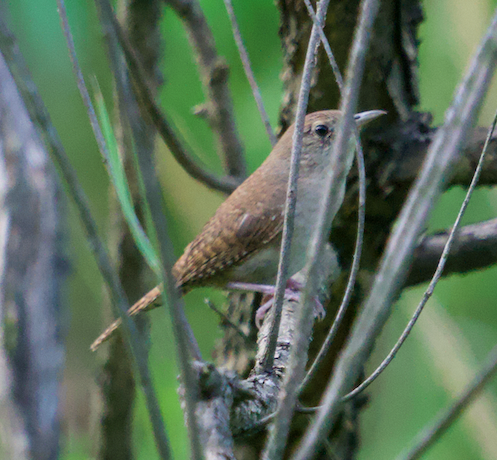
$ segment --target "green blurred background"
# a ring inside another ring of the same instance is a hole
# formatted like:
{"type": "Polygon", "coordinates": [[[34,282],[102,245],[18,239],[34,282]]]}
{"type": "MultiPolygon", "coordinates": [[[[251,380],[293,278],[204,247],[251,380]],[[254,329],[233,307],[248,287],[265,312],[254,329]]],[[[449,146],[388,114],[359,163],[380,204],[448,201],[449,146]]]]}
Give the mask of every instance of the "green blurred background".
{"type": "MultiPolygon", "coordinates": [[[[436,412],[448,402],[468,380],[497,337],[497,272],[496,268],[465,276],[455,276],[441,283],[422,320],[392,365],[371,388],[372,398],[362,420],[361,459],[391,459],[436,412]]],[[[9,4],[12,24],[32,73],[90,201],[103,235],[108,223],[108,181],[74,82],[57,14],[55,0],[10,0],[9,4]]],[[[96,377],[101,361],[87,349],[103,326],[101,307],[103,292],[101,278],[87,246],[76,214],[69,204],[70,234],[68,249],[72,268],[67,296],[68,324],[66,367],[61,408],[64,432],[63,459],[90,458],[95,455],[95,439],[90,430],[96,404],[96,377]]],[[[492,15],[497,0],[425,0],[424,4],[426,20],[421,27],[420,67],[421,109],[432,112],[436,123],[441,122],[454,90],[492,15]]],[[[161,95],[161,102],[198,156],[220,172],[221,164],[213,148],[213,139],[205,123],[191,115],[191,108],[204,100],[187,41],[180,23],[172,12],[166,11],[162,22],[165,39],[164,72],[166,83],[161,95]]],[[[269,0],[237,1],[234,6],[271,121],[275,127],[283,87],[279,79],[281,57],[276,6],[269,0]]],[[[245,145],[249,170],[253,171],[268,154],[270,147],[241,67],[222,0],[202,0],[202,5],[215,34],[219,51],[229,62],[237,120],[245,145]]],[[[177,254],[190,241],[222,201],[222,197],[189,179],[168,154],[162,143],[158,142],[159,167],[168,207],[173,218],[170,224],[177,254]]],[[[434,459],[470,459],[497,458],[497,384],[491,384],[475,412],[461,418],[425,458],[434,459]]],[[[163,310],[150,313],[154,324],[151,358],[153,373],[176,458],[188,458],[183,420],[176,393],[177,383],[170,325],[163,310]]],[[[71,0],[67,6],[81,64],[87,77],[96,75],[107,99],[111,101],[110,77],[93,1],[71,0]]],[[[194,291],[186,297],[188,314],[205,356],[210,356],[213,345],[220,334],[215,315],[205,307],[202,300],[208,296],[218,303],[222,301],[222,293],[206,289],[194,291]]],[[[419,288],[404,294],[375,351],[371,368],[384,356],[404,326],[422,293],[419,288]]],[[[142,399],[139,394],[135,422],[136,458],[149,459],[157,457],[142,399]]],[[[470,223],[494,217],[497,211],[497,194],[491,189],[480,189],[475,195],[463,223],[470,223]]],[[[431,220],[432,230],[444,228],[452,223],[464,194],[463,189],[454,189],[444,195],[431,220]]],[[[497,105],[497,88],[494,84],[480,116],[480,124],[489,125],[497,105]]]]}

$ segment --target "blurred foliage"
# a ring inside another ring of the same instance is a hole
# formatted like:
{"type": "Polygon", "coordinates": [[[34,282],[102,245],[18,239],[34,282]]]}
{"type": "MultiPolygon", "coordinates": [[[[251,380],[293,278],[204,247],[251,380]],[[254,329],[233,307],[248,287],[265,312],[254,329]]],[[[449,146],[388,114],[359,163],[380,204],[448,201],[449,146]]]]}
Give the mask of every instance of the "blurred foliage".
{"type": "MultiPolygon", "coordinates": [[[[16,0],[9,3],[12,25],[39,89],[90,200],[102,234],[106,230],[108,206],[108,182],[72,74],[59,23],[54,0],[16,0]]],[[[61,411],[64,430],[63,458],[74,460],[94,456],[96,448],[92,434],[92,403],[96,389],[95,378],[100,364],[98,356],[89,352],[89,345],[102,328],[102,287],[101,278],[86,245],[77,215],[70,206],[70,254],[72,273],[67,306],[70,312],[67,328],[67,362],[61,411]]],[[[436,412],[451,399],[438,362],[428,351],[421,324],[386,372],[371,388],[371,399],[362,421],[361,459],[392,458],[436,412]]],[[[497,0],[424,0],[426,22],[421,27],[420,67],[421,110],[431,111],[437,124],[441,121],[457,84],[490,19],[497,0]]],[[[160,101],[195,153],[215,170],[222,170],[207,123],[191,115],[191,108],[203,102],[203,95],[189,45],[180,22],[171,11],[166,9],[163,20],[165,43],[163,70],[165,82],[160,101]]],[[[465,352],[458,358],[474,370],[497,337],[497,313],[494,307],[497,296],[496,268],[467,276],[456,276],[442,282],[428,308],[443,310],[455,323],[455,331],[465,352]]],[[[275,127],[282,91],[279,77],[281,59],[276,6],[266,0],[253,0],[249,2],[235,1],[234,6],[271,121],[275,127]]],[[[164,190],[172,235],[178,255],[222,201],[222,197],[189,179],[158,140],[158,166],[164,190]]],[[[271,149],[241,66],[222,1],[202,0],[202,5],[213,29],[219,50],[229,63],[237,120],[245,144],[248,168],[253,172],[271,149]]],[[[177,385],[171,329],[164,314],[151,312],[154,325],[151,364],[176,458],[187,458],[184,424],[176,392],[177,385]]],[[[107,101],[111,101],[112,86],[93,1],[72,0],[67,6],[80,60],[87,77],[96,75],[107,101]]],[[[219,334],[216,317],[202,302],[207,295],[216,303],[222,303],[222,293],[206,289],[193,291],[186,299],[188,314],[205,356],[209,356],[219,334]]],[[[484,458],[483,450],[463,417],[424,458],[453,460],[484,458]]],[[[381,360],[400,332],[421,295],[420,289],[412,289],[403,296],[376,349],[370,368],[381,360]]],[[[136,410],[135,436],[137,458],[146,459],[156,458],[155,447],[140,394],[136,410]]],[[[497,198],[494,190],[484,189],[475,194],[464,221],[468,223],[494,217],[497,209],[497,198]]],[[[461,188],[446,193],[433,214],[431,229],[439,229],[452,224],[464,193],[461,188]]],[[[496,105],[497,91],[494,85],[481,114],[481,124],[489,123],[496,105]]],[[[461,363],[456,359],[451,365],[456,369],[461,363]]],[[[496,406],[491,404],[488,410],[496,412],[496,406]]],[[[497,385],[488,386],[495,393],[497,385]]]]}

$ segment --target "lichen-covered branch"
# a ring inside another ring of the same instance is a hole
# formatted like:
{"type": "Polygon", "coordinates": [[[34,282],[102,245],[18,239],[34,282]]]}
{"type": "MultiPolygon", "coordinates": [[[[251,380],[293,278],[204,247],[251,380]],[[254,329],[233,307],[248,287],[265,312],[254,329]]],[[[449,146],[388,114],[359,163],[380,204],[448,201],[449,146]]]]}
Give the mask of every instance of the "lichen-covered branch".
{"type": "MultiPolygon", "coordinates": [[[[242,379],[236,372],[202,363],[195,364],[200,389],[196,404],[196,412],[204,454],[208,458],[216,458],[215,453],[222,453],[228,458],[232,458],[235,439],[248,439],[264,430],[270,417],[276,410],[281,381],[288,364],[291,349],[295,340],[297,311],[302,308],[300,302],[284,300],[281,325],[279,332],[273,367],[269,371],[263,363],[271,328],[271,318],[267,315],[258,334],[258,349],[252,371],[246,379],[242,379]]],[[[317,275],[317,282],[320,287],[319,294],[322,302],[328,297],[330,283],[337,277],[338,266],[335,252],[327,245],[324,250],[325,256],[317,275]]],[[[256,451],[258,442],[250,443],[244,449],[256,451]]],[[[300,281],[305,273],[296,275],[300,281]]]]}
{"type": "MultiPolygon", "coordinates": [[[[203,455],[206,460],[235,460],[233,438],[230,427],[230,413],[238,381],[236,373],[222,369],[216,369],[214,365],[196,361],[193,366],[200,389],[195,405],[195,415],[199,431],[199,437],[203,455]]],[[[187,413],[184,402],[184,387],[180,387],[183,410],[187,413]]],[[[187,424],[189,420],[187,415],[187,424]]]]}

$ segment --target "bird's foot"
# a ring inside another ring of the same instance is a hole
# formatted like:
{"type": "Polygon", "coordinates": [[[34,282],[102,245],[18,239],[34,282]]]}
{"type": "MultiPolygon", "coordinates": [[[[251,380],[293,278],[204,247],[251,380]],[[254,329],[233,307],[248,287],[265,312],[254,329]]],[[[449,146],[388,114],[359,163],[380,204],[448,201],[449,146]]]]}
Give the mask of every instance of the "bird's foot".
{"type": "MultiPolygon", "coordinates": [[[[274,303],[275,290],[275,286],[252,283],[234,282],[229,282],[226,287],[233,290],[239,290],[264,293],[263,294],[270,299],[266,301],[257,309],[255,320],[257,328],[260,328],[265,315],[274,303]]],[[[302,284],[291,277],[287,282],[284,296],[285,300],[294,301],[300,301],[301,296],[302,284]]],[[[320,321],[325,317],[325,310],[319,299],[315,296],[314,314],[320,321]]]]}

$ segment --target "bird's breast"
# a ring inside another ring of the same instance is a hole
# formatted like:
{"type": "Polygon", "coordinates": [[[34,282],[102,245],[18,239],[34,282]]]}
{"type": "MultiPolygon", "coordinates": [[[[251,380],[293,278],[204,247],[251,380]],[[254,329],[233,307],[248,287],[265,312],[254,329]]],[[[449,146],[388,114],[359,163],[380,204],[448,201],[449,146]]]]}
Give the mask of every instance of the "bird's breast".
{"type": "Polygon", "coordinates": [[[279,244],[271,244],[261,249],[256,251],[251,255],[242,263],[232,268],[229,277],[231,281],[237,281],[249,283],[268,284],[274,284],[275,282],[278,267],[280,246],[279,244]]]}
{"type": "Polygon", "coordinates": [[[320,176],[312,179],[307,178],[299,184],[297,196],[297,201],[295,217],[294,230],[291,249],[291,260],[289,274],[291,276],[298,272],[304,267],[307,251],[317,225],[317,218],[320,209],[322,197],[326,183],[325,177],[320,176]]]}

